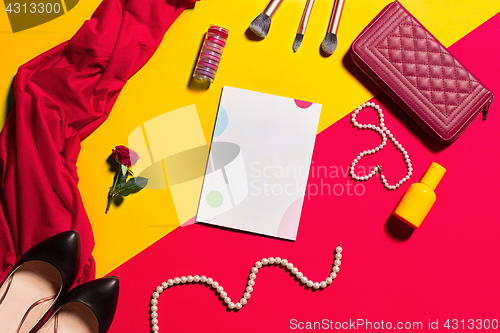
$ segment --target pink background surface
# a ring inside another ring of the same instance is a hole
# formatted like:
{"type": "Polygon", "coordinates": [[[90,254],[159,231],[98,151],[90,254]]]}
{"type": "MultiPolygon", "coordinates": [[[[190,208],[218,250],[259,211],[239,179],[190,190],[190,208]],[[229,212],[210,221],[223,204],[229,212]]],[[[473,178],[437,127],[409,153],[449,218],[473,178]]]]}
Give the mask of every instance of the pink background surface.
{"type": "MultiPolygon", "coordinates": [[[[177,286],[165,291],[159,299],[159,332],[219,332],[290,331],[290,319],[306,322],[326,319],[338,322],[361,319],[376,322],[422,322],[425,330],[429,321],[439,320],[440,330],[448,319],[500,319],[500,290],[498,286],[500,246],[498,240],[500,229],[498,214],[498,164],[500,100],[492,104],[487,121],[482,122],[479,117],[457,141],[448,147],[442,146],[422,130],[382,93],[372,100],[383,107],[387,126],[408,151],[414,167],[414,176],[397,191],[386,191],[376,178],[365,183],[363,195],[347,195],[347,179],[342,174],[325,177],[316,173],[321,166],[342,168],[346,172],[352,160],[360,151],[375,147],[381,141],[374,132],[356,130],[350,124],[348,115],[317,136],[308,195],[304,203],[297,241],[291,242],[201,225],[193,225],[177,229],[111,273],[121,278],[121,291],[118,309],[111,332],[149,332],[149,296],[161,282],[177,276],[197,274],[211,276],[223,286],[229,297],[236,301],[242,296],[250,269],[256,261],[269,256],[287,258],[309,278],[318,281],[325,279],[331,270],[334,247],[341,241],[344,249],[341,269],[337,279],[325,290],[311,291],[300,285],[282,268],[268,266],[259,272],[251,299],[241,311],[229,312],[213,291],[202,285],[177,286]],[[437,162],[448,170],[436,190],[437,202],[420,228],[415,231],[390,215],[410,184],[418,181],[432,162],[437,162]],[[325,183],[329,185],[342,195],[328,194],[325,183]],[[323,186],[323,194],[312,195],[323,186]]],[[[500,14],[497,15],[452,46],[451,51],[482,80],[496,95],[500,95],[499,44],[494,41],[500,40],[500,14]]],[[[380,163],[391,184],[406,174],[401,156],[389,143],[382,151],[361,161],[358,165],[373,166],[380,163]]],[[[360,123],[375,122],[375,111],[363,110],[357,118],[360,123]]],[[[350,180],[352,194],[356,183],[350,180]]]]}

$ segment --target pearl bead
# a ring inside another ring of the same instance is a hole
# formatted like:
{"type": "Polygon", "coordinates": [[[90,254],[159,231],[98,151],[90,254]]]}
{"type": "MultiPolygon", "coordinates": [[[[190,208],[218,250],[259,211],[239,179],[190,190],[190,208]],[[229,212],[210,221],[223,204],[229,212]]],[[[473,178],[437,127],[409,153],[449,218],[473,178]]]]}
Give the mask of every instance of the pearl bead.
{"type": "Polygon", "coordinates": [[[274,264],[275,260],[273,257],[271,257],[267,260],[269,260],[269,264],[272,265],[274,264]]]}
{"type": "Polygon", "coordinates": [[[177,277],[175,279],[174,277],[174,282],[175,284],[179,284],[181,281],[181,279],[177,277]]]}
{"type": "Polygon", "coordinates": [[[152,295],[154,299],[155,297],[155,299],[159,298],[160,294],[158,292],[154,292],[152,295]]]}
{"type": "Polygon", "coordinates": [[[249,276],[249,279],[252,280],[256,279],[256,275],[253,273],[252,272],[249,276]]]}
{"type": "Polygon", "coordinates": [[[280,264],[281,262],[281,258],[280,257],[276,257],[275,260],[275,264],[280,264]]]}
{"type": "Polygon", "coordinates": [[[301,282],[304,284],[306,284],[308,281],[307,277],[303,276],[301,279],[301,282]]]}
{"type": "Polygon", "coordinates": [[[190,275],[187,277],[187,282],[189,282],[190,283],[194,281],[194,277],[190,275]]]}
{"type": "Polygon", "coordinates": [[[224,290],[225,289],[221,286],[218,286],[216,289],[218,293],[222,293],[224,290]]]}
{"type": "Polygon", "coordinates": [[[293,265],[292,263],[288,263],[286,267],[288,270],[292,270],[294,266],[293,265]]]}
{"type": "Polygon", "coordinates": [[[242,304],[239,302],[235,304],[235,308],[238,310],[242,308],[242,304]]]}
{"type": "Polygon", "coordinates": [[[156,312],[158,309],[159,308],[155,305],[154,305],[152,306],[151,307],[151,312],[156,312]]]}
{"type": "Polygon", "coordinates": [[[251,286],[247,286],[246,288],[246,292],[250,292],[249,293],[253,292],[253,287],[251,286]]]}
{"type": "Polygon", "coordinates": [[[184,276],[183,276],[180,278],[181,282],[182,283],[186,283],[187,282],[187,278],[184,276]]]}
{"type": "Polygon", "coordinates": [[[244,298],[248,300],[251,296],[251,294],[247,292],[245,293],[244,294],[244,298]]]}
{"type": "Polygon", "coordinates": [[[295,267],[291,270],[292,274],[296,275],[298,273],[298,269],[295,267]]]}
{"type": "Polygon", "coordinates": [[[335,279],[337,276],[338,275],[334,272],[333,271],[330,275],[330,278],[335,279]]]}
{"type": "Polygon", "coordinates": [[[195,275],[193,278],[194,282],[198,283],[200,280],[200,276],[199,275],[195,275]]]}
{"type": "Polygon", "coordinates": [[[325,288],[327,285],[328,284],[324,281],[322,281],[321,283],[320,281],[320,286],[321,288],[325,288]]]}
{"type": "Polygon", "coordinates": [[[341,265],[341,261],[339,260],[335,260],[334,263],[335,266],[340,266],[341,265]]]}
{"type": "Polygon", "coordinates": [[[240,302],[242,305],[246,305],[247,303],[247,299],[246,298],[242,298],[240,301],[240,302]]]}
{"type": "Polygon", "coordinates": [[[303,276],[303,273],[301,272],[297,272],[296,276],[297,278],[297,279],[301,280],[303,276]]]}
{"type": "Polygon", "coordinates": [[[200,277],[200,282],[205,283],[207,281],[207,277],[203,275],[200,277]]]}
{"type": "Polygon", "coordinates": [[[151,305],[156,306],[158,304],[158,300],[156,299],[152,299],[151,301],[151,305]]]}
{"type": "Polygon", "coordinates": [[[227,296],[224,300],[225,303],[227,304],[231,302],[231,299],[228,297],[227,296]]]}
{"type": "Polygon", "coordinates": [[[332,283],[333,281],[334,280],[330,277],[327,277],[326,280],[325,280],[328,285],[332,283]]]}
{"type": "Polygon", "coordinates": [[[212,287],[215,289],[218,288],[219,284],[217,281],[215,281],[212,283],[212,287]]]}
{"type": "Polygon", "coordinates": [[[313,285],[313,287],[315,290],[319,289],[320,285],[319,283],[315,282],[313,285]]]}
{"type": "Polygon", "coordinates": [[[167,283],[169,286],[173,286],[174,284],[174,280],[173,279],[169,279],[167,282],[167,283]]]}
{"type": "Polygon", "coordinates": [[[255,264],[255,267],[260,268],[262,267],[262,262],[261,261],[257,261],[255,264]]]}
{"type": "Polygon", "coordinates": [[[288,262],[288,260],[286,259],[282,259],[281,262],[282,267],[283,266],[287,266],[288,262]]]}
{"type": "Polygon", "coordinates": [[[255,285],[255,281],[253,280],[249,280],[248,283],[249,286],[254,286],[255,285]]]}
{"type": "Polygon", "coordinates": [[[371,102],[370,105],[373,109],[374,105],[375,107],[375,103],[371,102]]]}
{"type": "Polygon", "coordinates": [[[336,259],[340,260],[342,258],[342,254],[340,253],[336,253],[335,256],[336,259]]]}
{"type": "Polygon", "coordinates": [[[206,281],[207,286],[208,285],[212,285],[213,281],[214,282],[212,278],[208,278],[206,281]]]}
{"type": "Polygon", "coordinates": [[[252,266],[251,272],[255,274],[258,273],[259,270],[257,269],[259,268],[253,267],[252,266]]]}
{"type": "Polygon", "coordinates": [[[159,293],[163,292],[163,288],[160,286],[159,285],[156,289],[156,292],[159,293]]]}
{"type": "Polygon", "coordinates": [[[154,325],[158,324],[158,319],[155,318],[151,320],[151,323],[154,325]]]}
{"type": "Polygon", "coordinates": [[[333,269],[334,272],[338,273],[340,269],[338,266],[334,266],[333,269]]]}
{"type": "Polygon", "coordinates": [[[169,285],[168,284],[167,282],[162,282],[161,286],[163,289],[167,289],[169,285]]]}
{"type": "Polygon", "coordinates": [[[336,248],[336,252],[338,253],[341,253],[343,250],[341,246],[339,246],[336,248]]]}
{"type": "Polygon", "coordinates": [[[224,291],[220,293],[220,297],[223,299],[225,299],[227,296],[227,292],[224,291]]]}
{"type": "Polygon", "coordinates": [[[267,258],[263,258],[261,261],[263,266],[268,265],[269,264],[269,260],[267,258]]]}
{"type": "Polygon", "coordinates": [[[157,325],[153,325],[152,329],[154,332],[158,332],[159,328],[159,326],[157,325]]]}
{"type": "Polygon", "coordinates": [[[153,312],[152,314],[151,312],[151,318],[155,319],[155,318],[159,317],[158,316],[157,312],[153,312]]]}
{"type": "Polygon", "coordinates": [[[313,285],[313,282],[310,280],[308,280],[306,284],[310,289],[313,285]]]}
{"type": "Polygon", "coordinates": [[[235,303],[231,302],[228,304],[228,308],[230,309],[234,309],[235,307],[235,303]]]}

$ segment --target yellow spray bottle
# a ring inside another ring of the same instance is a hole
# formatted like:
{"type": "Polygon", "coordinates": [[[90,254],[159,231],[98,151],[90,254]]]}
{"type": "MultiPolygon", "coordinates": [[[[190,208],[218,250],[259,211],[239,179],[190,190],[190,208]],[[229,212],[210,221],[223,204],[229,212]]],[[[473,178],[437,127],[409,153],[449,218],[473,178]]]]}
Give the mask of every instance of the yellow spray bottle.
{"type": "Polygon", "coordinates": [[[438,164],[433,162],[419,183],[412,184],[394,211],[394,215],[401,220],[414,228],[418,228],[432,207],[436,200],[436,195],[434,191],[447,170],[438,164]]]}

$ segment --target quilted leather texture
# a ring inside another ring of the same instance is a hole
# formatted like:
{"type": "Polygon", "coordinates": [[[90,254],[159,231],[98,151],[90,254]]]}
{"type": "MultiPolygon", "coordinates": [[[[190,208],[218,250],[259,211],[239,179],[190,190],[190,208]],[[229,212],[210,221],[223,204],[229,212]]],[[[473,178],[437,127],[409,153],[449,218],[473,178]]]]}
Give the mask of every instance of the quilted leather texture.
{"type": "Polygon", "coordinates": [[[426,130],[441,140],[448,142],[455,140],[487,105],[494,95],[465,67],[417,20],[397,1],[388,5],[358,36],[351,47],[351,53],[356,63],[397,102],[426,130]]]}

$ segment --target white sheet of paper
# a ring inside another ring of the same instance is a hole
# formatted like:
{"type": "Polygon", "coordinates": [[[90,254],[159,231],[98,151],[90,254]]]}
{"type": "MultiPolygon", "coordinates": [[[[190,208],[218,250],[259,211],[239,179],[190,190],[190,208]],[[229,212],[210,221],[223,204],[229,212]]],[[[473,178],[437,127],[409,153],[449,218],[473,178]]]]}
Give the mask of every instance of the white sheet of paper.
{"type": "Polygon", "coordinates": [[[196,221],[292,240],[296,239],[321,109],[321,105],[252,91],[224,86],[219,106],[210,152],[197,214],[196,221]]]}

